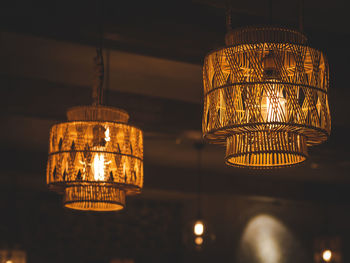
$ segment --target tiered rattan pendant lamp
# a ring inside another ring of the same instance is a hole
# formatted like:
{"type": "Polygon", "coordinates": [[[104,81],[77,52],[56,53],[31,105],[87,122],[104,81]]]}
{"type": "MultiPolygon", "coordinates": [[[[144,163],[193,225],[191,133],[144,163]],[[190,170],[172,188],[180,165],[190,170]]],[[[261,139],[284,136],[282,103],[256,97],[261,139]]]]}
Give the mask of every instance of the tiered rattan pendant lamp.
{"type": "Polygon", "coordinates": [[[226,36],[226,47],[213,51],[206,56],[203,69],[204,93],[204,109],[202,127],[204,137],[207,141],[226,145],[226,164],[239,167],[264,168],[283,167],[303,162],[308,156],[307,147],[319,144],[327,140],[331,129],[331,121],[328,100],[329,77],[327,60],[322,52],[308,46],[306,36],[299,31],[271,26],[265,27],[247,27],[230,30],[226,36]]]}
{"type": "Polygon", "coordinates": [[[97,67],[99,83],[95,85],[93,94],[94,102],[92,106],[73,107],[67,111],[68,121],[54,125],[50,130],[49,153],[47,168],[47,183],[50,189],[64,194],[64,206],[70,208],[79,210],[106,211],[120,210],[124,208],[126,195],[139,193],[143,185],[143,136],[141,130],[128,124],[129,115],[123,110],[110,107],[102,106],[102,98],[103,66],[102,53],[98,48],[97,67]]]}

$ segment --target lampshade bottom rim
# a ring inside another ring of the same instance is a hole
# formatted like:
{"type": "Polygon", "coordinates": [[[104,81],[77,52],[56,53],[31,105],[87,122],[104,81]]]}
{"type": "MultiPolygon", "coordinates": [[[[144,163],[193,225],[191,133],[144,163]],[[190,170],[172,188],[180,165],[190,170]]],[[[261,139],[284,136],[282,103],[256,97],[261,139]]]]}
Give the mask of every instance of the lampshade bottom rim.
{"type": "Polygon", "coordinates": [[[87,211],[116,211],[124,209],[125,205],[125,191],[116,187],[105,187],[104,185],[100,186],[95,184],[89,185],[75,185],[67,187],[65,189],[64,197],[63,202],[64,206],[71,209],[87,211]]]}
{"type": "Polygon", "coordinates": [[[67,208],[74,210],[89,211],[105,212],[112,211],[119,211],[124,209],[125,205],[121,203],[115,202],[101,202],[81,201],[75,201],[73,202],[64,202],[64,206],[67,208]],[[103,207],[100,206],[104,205],[103,206],[103,207]]]}
{"type": "Polygon", "coordinates": [[[285,131],[259,131],[247,133],[235,134],[227,138],[225,162],[229,165],[239,167],[247,167],[261,169],[268,169],[292,166],[305,161],[308,155],[307,148],[306,139],[304,135],[285,131]]]}
{"type": "MultiPolygon", "coordinates": [[[[239,168],[263,169],[285,168],[293,166],[298,165],[306,161],[307,157],[305,155],[299,154],[291,154],[289,153],[287,157],[291,159],[294,158],[294,161],[284,162],[272,163],[274,164],[260,162],[256,163],[249,161],[243,162],[236,159],[240,158],[244,160],[251,159],[255,159],[257,155],[261,155],[260,154],[252,155],[255,157],[248,157],[248,155],[234,156],[228,156],[225,158],[225,162],[227,165],[239,168]]],[[[281,153],[277,153],[278,157],[277,156],[278,159],[282,158],[281,153]]]]}

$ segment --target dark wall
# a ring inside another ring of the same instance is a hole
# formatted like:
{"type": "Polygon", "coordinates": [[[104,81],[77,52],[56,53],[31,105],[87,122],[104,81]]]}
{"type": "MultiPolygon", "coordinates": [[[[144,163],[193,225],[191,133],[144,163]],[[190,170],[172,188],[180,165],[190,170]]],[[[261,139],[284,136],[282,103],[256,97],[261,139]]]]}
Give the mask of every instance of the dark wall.
{"type": "MultiPolygon", "coordinates": [[[[295,202],[257,197],[236,196],[225,194],[203,195],[203,214],[207,224],[208,233],[206,243],[202,250],[195,250],[186,238],[193,227],[189,223],[195,219],[197,211],[195,194],[177,193],[170,197],[172,193],[156,191],[150,196],[150,189],[145,189],[145,194],[138,197],[128,198],[127,207],[124,211],[116,213],[96,213],[72,211],[62,207],[61,197],[43,189],[31,188],[28,183],[19,183],[25,178],[24,174],[13,181],[14,174],[1,172],[0,207],[1,211],[0,224],[0,243],[2,247],[10,246],[21,247],[27,251],[28,261],[37,263],[46,262],[108,262],[114,258],[130,258],[138,262],[213,262],[264,263],[309,263],[313,261],[313,242],[315,237],[322,235],[339,235],[342,239],[344,263],[349,259],[350,209],[346,204],[340,205],[305,202],[295,202]]],[[[44,177],[40,185],[44,186],[44,177]]]]}
{"type": "MultiPolygon", "coordinates": [[[[215,234],[215,241],[200,253],[187,255],[186,262],[226,262],[249,263],[308,263],[313,262],[314,252],[314,238],[322,236],[339,236],[342,241],[342,250],[343,262],[348,262],[350,249],[349,237],[350,233],[350,227],[348,223],[350,219],[350,210],[348,205],[343,205],[327,203],[303,202],[296,202],[266,198],[254,197],[235,196],[222,194],[223,195],[207,195],[204,199],[204,207],[203,211],[212,233],[215,234]]],[[[185,215],[189,221],[191,212],[187,211],[185,215]]]]}
{"type": "Polygon", "coordinates": [[[0,203],[1,212],[0,223],[0,244],[4,247],[10,245],[19,246],[27,251],[28,262],[48,262],[52,263],[65,262],[108,262],[112,259],[133,259],[137,262],[182,262],[181,225],[181,218],[182,210],[181,205],[175,202],[166,202],[159,200],[148,200],[134,199],[128,200],[127,207],[124,211],[117,213],[101,213],[79,212],[62,208],[60,196],[46,192],[26,191],[18,188],[13,191],[6,189],[1,190],[0,203]]]}

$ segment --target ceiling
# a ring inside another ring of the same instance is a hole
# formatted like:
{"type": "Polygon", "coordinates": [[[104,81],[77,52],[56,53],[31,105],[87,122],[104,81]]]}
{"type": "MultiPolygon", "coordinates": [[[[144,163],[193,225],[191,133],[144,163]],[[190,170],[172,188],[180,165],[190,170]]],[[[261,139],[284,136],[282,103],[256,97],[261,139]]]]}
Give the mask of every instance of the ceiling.
{"type": "MultiPolygon", "coordinates": [[[[1,11],[1,45],[0,78],[5,108],[0,141],[8,159],[2,169],[31,174],[33,181],[43,189],[49,126],[56,122],[65,120],[65,110],[71,106],[91,103],[90,97],[98,20],[104,25],[105,58],[108,64],[106,79],[107,104],[129,110],[131,121],[145,130],[145,190],[192,192],[196,191],[196,151],[193,146],[194,140],[200,138],[202,103],[201,65],[205,54],[212,49],[223,45],[225,30],[225,1],[104,1],[103,15],[98,19],[95,1],[62,1],[57,2],[43,2],[11,1],[1,11]],[[18,168],[18,159],[23,164],[18,168]]],[[[332,201],[346,200],[350,179],[348,173],[350,167],[349,108],[347,104],[350,92],[347,86],[350,30],[344,21],[347,10],[341,1],[305,1],[304,12],[304,26],[312,45],[325,51],[331,67],[331,82],[330,101],[332,116],[332,134],[328,142],[310,150],[310,159],[300,166],[281,170],[261,171],[231,168],[224,165],[224,147],[209,145],[203,149],[204,190],[211,194],[224,192],[232,194],[263,196],[295,200],[332,201]]],[[[269,1],[232,1],[233,13],[233,26],[252,24],[261,24],[269,22],[269,1]]],[[[272,1],[272,22],[285,26],[297,27],[298,21],[298,1],[272,1]]]]}

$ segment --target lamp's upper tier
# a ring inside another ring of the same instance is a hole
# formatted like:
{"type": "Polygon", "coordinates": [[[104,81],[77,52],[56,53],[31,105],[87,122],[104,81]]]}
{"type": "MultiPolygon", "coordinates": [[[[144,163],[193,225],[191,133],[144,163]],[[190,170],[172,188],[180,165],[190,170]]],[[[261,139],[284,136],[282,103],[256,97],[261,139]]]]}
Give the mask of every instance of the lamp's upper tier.
{"type": "Polygon", "coordinates": [[[225,37],[225,42],[227,46],[230,46],[244,44],[269,43],[285,43],[298,44],[303,45],[307,43],[307,37],[302,33],[296,30],[284,28],[274,27],[259,27],[253,26],[255,27],[244,27],[230,30],[225,37]]]}
{"type": "Polygon", "coordinates": [[[85,120],[90,121],[113,121],[118,122],[127,123],[129,119],[129,114],[125,111],[121,109],[103,106],[98,105],[100,106],[79,106],[70,108],[67,112],[67,119],[70,121],[81,121],[85,120]]]}

